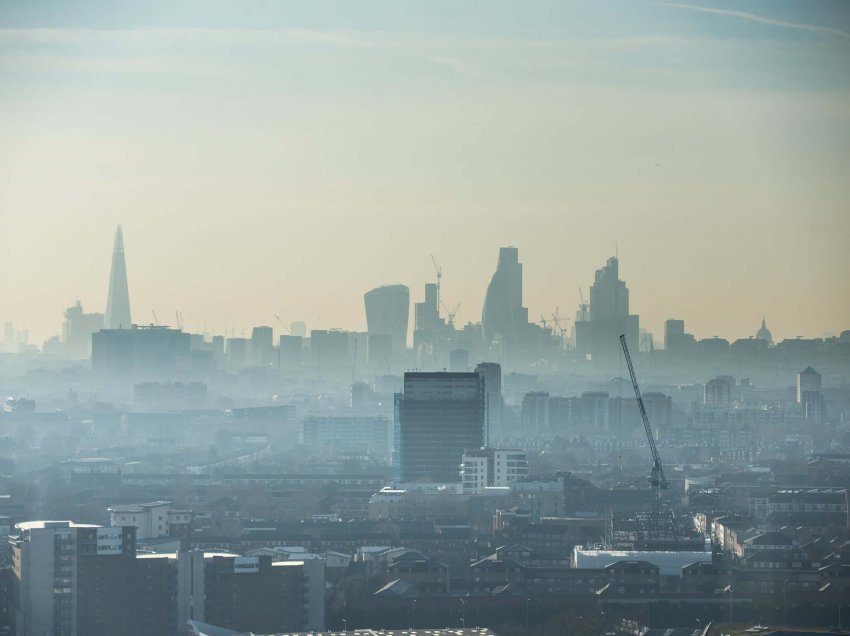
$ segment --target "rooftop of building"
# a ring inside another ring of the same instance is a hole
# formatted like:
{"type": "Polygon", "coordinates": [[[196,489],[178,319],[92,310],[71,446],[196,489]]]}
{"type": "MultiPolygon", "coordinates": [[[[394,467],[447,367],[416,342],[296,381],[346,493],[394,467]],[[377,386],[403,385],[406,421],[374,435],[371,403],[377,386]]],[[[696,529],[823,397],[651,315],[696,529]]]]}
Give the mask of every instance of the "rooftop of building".
{"type": "Polygon", "coordinates": [[[108,512],[119,513],[140,513],[150,509],[170,505],[171,501],[155,501],[153,502],[124,505],[108,506],[108,512]]]}
{"type": "Polygon", "coordinates": [[[809,627],[787,626],[774,626],[754,625],[750,623],[741,624],[713,623],[705,631],[706,636],[752,636],[756,634],[763,636],[803,636],[811,634],[832,634],[836,636],[847,636],[850,632],[832,627],[809,627]]]}
{"type": "MultiPolygon", "coordinates": [[[[263,636],[349,636],[353,634],[363,636],[495,636],[494,632],[486,628],[435,628],[430,629],[387,630],[381,629],[361,629],[345,631],[327,632],[297,632],[269,634],[263,636]]],[[[234,632],[233,636],[243,636],[234,632]]],[[[252,636],[261,636],[255,634],[252,636]]]]}
{"type": "Polygon", "coordinates": [[[37,529],[51,529],[74,528],[98,528],[103,526],[95,524],[81,524],[66,520],[37,520],[35,521],[21,522],[15,525],[15,528],[22,531],[37,529]]]}

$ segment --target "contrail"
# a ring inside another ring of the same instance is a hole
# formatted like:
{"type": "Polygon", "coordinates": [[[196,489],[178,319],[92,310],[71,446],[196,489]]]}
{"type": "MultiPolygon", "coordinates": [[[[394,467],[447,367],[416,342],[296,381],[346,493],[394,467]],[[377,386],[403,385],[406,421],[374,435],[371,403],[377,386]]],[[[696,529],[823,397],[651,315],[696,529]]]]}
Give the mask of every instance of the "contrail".
{"type": "Polygon", "coordinates": [[[837,28],[813,25],[805,23],[791,22],[763,16],[743,11],[720,9],[683,3],[669,2],[656,2],[655,4],[663,6],[737,18],[763,24],[793,29],[839,36],[845,38],[850,38],[850,32],[837,28]]]}

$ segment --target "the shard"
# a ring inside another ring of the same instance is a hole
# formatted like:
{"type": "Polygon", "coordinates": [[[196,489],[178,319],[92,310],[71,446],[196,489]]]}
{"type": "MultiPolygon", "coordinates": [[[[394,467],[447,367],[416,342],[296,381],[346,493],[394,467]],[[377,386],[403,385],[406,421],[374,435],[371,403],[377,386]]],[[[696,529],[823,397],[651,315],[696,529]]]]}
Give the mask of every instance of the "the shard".
{"type": "Polygon", "coordinates": [[[122,229],[120,224],[116,231],[113,252],[108,294],[108,299],[104,322],[104,328],[109,329],[128,329],[132,327],[128,286],[124,250],[122,229]]]}

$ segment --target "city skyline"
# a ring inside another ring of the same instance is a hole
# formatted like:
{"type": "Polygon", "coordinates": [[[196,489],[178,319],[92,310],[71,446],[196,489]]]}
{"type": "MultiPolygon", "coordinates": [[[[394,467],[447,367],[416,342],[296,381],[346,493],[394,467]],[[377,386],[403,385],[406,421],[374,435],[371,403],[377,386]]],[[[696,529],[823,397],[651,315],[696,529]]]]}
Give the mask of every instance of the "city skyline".
{"type": "Polygon", "coordinates": [[[461,324],[479,319],[496,249],[517,245],[525,268],[524,303],[533,322],[556,309],[571,315],[600,265],[618,250],[640,322],[658,336],[667,317],[683,318],[695,335],[736,338],[754,334],[764,314],[777,339],[840,333],[850,322],[850,255],[842,243],[850,231],[846,152],[850,138],[847,9],[843,3],[754,2],[739,12],[722,3],[540,3],[526,12],[476,1],[453,11],[402,12],[383,2],[358,11],[336,3],[283,3],[261,14],[241,14],[226,3],[159,3],[145,10],[103,2],[73,9],[51,2],[10,4],[0,17],[0,135],[0,268],[17,273],[6,280],[0,319],[27,326],[38,343],[58,331],[62,312],[79,298],[89,310],[102,311],[110,232],[120,222],[126,229],[134,315],[143,324],[181,311],[192,330],[274,324],[274,314],[321,327],[365,328],[361,295],[368,289],[398,281],[416,291],[434,276],[431,253],[444,269],[443,297],[461,324]]]}
{"type": "Polygon", "coordinates": [[[850,0],[148,0],[0,0],[0,536],[0,636],[245,636],[419,636],[850,635],[850,153],[850,0]]]}
{"type": "MultiPolygon", "coordinates": [[[[781,316],[755,311],[752,307],[744,306],[740,315],[733,311],[732,318],[739,326],[730,333],[712,329],[712,325],[700,320],[698,315],[693,316],[683,315],[676,311],[658,307],[646,314],[636,311],[641,317],[641,327],[654,335],[656,346],[663,347],[664,322],[670,318],[683,319],[688,327],[699,338],[721,337],[731,341],[741,338],[754,337],[761,324],[762,320],[766,320],[776,342],[797,337],[812,338],[838,336],[850,323],[850,314],[845,323],[837,323],[835,329],[813,333],[810,327],[804,326],[793,332],[783,332],[781,325],[788,323],[781,316]],[[743,323],[742,315],[757,315],[757,322],[752,326],[743,323]],[[699,325],[707,326],[708,330],[701,333],[699,325]]],[[[304,321],[309,329],[339,329],[367,332],[366,317],[362,303],[363,293],[371,290],[364,288],[350,290],[356,301],[355,316],[349,315],[348,320],[336,317],[341,314],[316,314],[318,321],[309,320],[310,311],[296,312],[283,316],[283,326],[278,319],[283,312],[270,305],[272,313],[265,316],[251,309],[230,313],[245,316],[242,323],[225,318],[220,321],[208,321],[201,318],[189,319],[182,324],[185,331],[240,337],[250,337],[251,329],[259,325],[269,325],[278,334],[288,333],[291,322],[304,321]]],[[[171,310],[160,302],[145,311],[145,307],[137,305],[137,295],[149,301],[155,292],[143,290],[130,296],[134,315],[140,316],[139,320],[134,319],[132,323],[142,325],[157,324],[178,327],[178,321],[175,311],[181,313],[180,322],[184,320],[182,308],[171,310]]],[[[557,308],[568,329],[573,325],[572,315],[578,310],[582,292],[586,301],[590,299],[590,289],[593,279],[590,273],[587,283],[577,285],[575,294],[580,300],[573,305],[557,305],[549,309],[528,309],[529,322],[540,324],[542,318],[550,325],[553,313],[557,308]]],[[[476,324],[480,322],[487,289],[487,281],[483,280],[481,286],[479,310],[467,299],[450,295],[448,302],[441,293],[440,315],[445,319],[450,307],[457,305],[468,307],[465,311],[459,310],[456,326],[460,327],[468,323],[476,324]]],[[[43,336],[31,328],[31,322],[11,320],[4,315],[0,316],[0,320],[12,322],[16,329],[27,328],[30,344],[38,344],[55,335],[61,335],[61,311],[65,311],[65,306],[57,308],[56,328],[52,332],[48,326],[43,336]]],[[[421,285],[436,281],[434,264],[429,257],[425,259],[431,268],[431,276],[426,271],[424,280],[415,282],[399,281],[377,283],[377,287],[397,285],[405,285],[413,290],[410,299],[412,314],[412,304],[421,301],[421,285]]],[[[122,228],[119,224],[112,252],[113,266],[102,268],[109,279],[115,266],[116,251],[120,241],[122,258],[124,257],[122,228]]],[[[76,296],[66,305],[70,306],[79,301],[87,311],[105,311],[107,302],[102,307],[96,302],[76,296]]],[[[522,276],[521,286],[543,290],[527,274],[522,276]]],[[[322,306],[332,309],[336,306],[347,310],[348,298],[342,297],[337,305],[330,303],[322,306]]],[[[129,277],[135,283],[134,275],[136,271],[144,273],[144,263],[136,262],[129,277]]],[[[461,281],[459,286],[464,289],[475,289],[474,281],[466,279],[461,281]]],[[[633,294],[634,305],[640,307],[648,304],[633,294]]],[[[49,317],[35,322],[43,325],[54,321],[49,317]]],[[[632,287],[626,267],[626,273],[622,276],[628,286],[632,287]]],[[[181,303],[178,307],[191,307],[193,303],[181,303]]],[[[257,288],[250,291],[261,295],[262,290],[257,288]]],[[[409,328],[413,330],[413,320],[411,315],[409,328]]],[[[126,269],[123,273],[126,294],[126,269]]],[[[524,293],[523,304],[529,304],[524,293]]],[[[619,244],[612,255],[619,253],[619,244]]],[[[118,266],[124,267],[123,258],[118,266]]],[[[491,275],[495,268],[490,264],[491,275]]],[[[503,250],[505,245],[494,249],[503,250]]],[[[523,261],[528,258],[522,254],[523,261]]]]}

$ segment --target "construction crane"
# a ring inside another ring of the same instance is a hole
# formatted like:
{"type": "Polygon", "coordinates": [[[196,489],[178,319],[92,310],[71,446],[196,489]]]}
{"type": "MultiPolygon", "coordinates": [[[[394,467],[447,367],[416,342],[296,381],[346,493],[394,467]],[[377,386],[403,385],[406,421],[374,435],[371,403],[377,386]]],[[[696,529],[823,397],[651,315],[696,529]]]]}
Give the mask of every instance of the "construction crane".
{"type": "Polygon", "coordinates": [[[280,324],[283,329],[287,334],[291,334],[290,330],[287,327],[279,316],[280,315],[274,314],[274,316],[280,324]]]}
{"type": "Polygon", "coordinates": [[[585,301],[581,287],[579,287],[581,301],[579,313],[578,321],[583,322],[588,320],[588,315],[589,305],[585,301]]]}
{"type": "Polygon", "coordinates": [[[657,529],[661,522],[661,490],[668,489],[669,485],[664,470],[644,404],[626,341],[625,335],[621,335],[620,340],[630,375],[640,413],[653,459],[653,465],[649,479],[653,492],[653,504],[651,524],[651,529],[657,529]]]}
{"type": "Polygon", "coordinates": [[[437,281],[436,286],[436,299],[437,309],[439,313],[440,301],[441,282],[442,274],[442,269],[437,263],[432,253],[431,257],[436,273],[436,277],[437,281]]]}
{"type": "Polygon", "coordinates": [[[455,307],[451,309],[444,303],[442,303],[443,308],[446,310],[448,317],[447,323],[449,327],[454,327],[455,318],[458,310],[462,303],[458,303],[455,307]]]}

